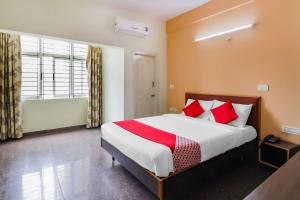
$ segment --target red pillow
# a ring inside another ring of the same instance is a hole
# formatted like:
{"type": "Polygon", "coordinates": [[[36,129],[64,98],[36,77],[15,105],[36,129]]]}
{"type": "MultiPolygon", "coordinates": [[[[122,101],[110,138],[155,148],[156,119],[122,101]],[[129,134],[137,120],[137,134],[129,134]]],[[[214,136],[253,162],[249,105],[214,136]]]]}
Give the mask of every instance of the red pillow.
{"type": "Polygon", "coordinates": [[[193,117],[197,117],[203,113],[204,112],[205,112],[204,110],[199,103],[199,101],[198,100],[194,100],[191,104],[184,108],[183,111],[184,112],[186,116],[193,117]]]}
{"type": "Polygon", "coordinates": [[[222,105],[213,109],[211,109],[211,111],[214,117],[216,122],[224,124],[226,124],[238,118],[238,116],[235,111],[233,107],[231,102],[229,101],[222,105]]]}

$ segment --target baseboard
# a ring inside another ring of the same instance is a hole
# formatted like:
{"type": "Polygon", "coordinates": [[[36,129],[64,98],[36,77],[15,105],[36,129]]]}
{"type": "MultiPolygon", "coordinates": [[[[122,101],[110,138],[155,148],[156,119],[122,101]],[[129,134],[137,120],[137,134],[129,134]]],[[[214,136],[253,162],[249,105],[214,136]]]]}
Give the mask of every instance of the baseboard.
{"type": "Polygon", "coordinates": [[[77,130],[85,129],[86,127],[86,125],[77,125],[75,126],[65,127],[53,129],[43,130],[38,131],[28,132],[23,133],[23,137],[30,137],[34,136],[39,135],[51,134],[62,133],[66,131],[70,131],[77,130]]]}

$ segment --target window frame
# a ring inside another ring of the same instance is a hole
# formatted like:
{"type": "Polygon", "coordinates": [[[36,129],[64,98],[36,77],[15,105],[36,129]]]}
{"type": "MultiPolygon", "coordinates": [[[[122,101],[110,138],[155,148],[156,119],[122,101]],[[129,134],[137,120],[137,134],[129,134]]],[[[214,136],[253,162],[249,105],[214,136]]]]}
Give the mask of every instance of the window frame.
{"type": "MultiPolygon", "coordinates": [[[[36,36],[32,36],[38,38],[38,52],[31,52],[21,51],[21,56],[25,56],[35,58],[40,62],[37,67],[38,71],[37,86],[38,87],[37,92],[37,96],[23,96],[21,93],[22,100],[38,100],[59,99],[63,99],[84,98],[88,98],[89,92],[84,93],[83,84],[82,82],[81,85],[80,94],[75,93],[74,77],[74,62],[81,62],[81,69],[82,80],[84,80],[82,72],[84,68],[84,64],[87,58],[84,58],[79,56],[75,56],[74,51],[74,44],[85,45],[85,44],[74,42],[67,41],[60,39],[55,38],[54,40],[66,42],[70,44],[69,48],[69,55],[64,55],[48,53],[43,52],[44,39],[51,39],[51,38],[36,36]],[[55,76],[56,76],[55,71],[55,59],[59,59],[69,61],[69,84],[68,95],[56,95],[55,93],[56,89],[55,86],[56,81],[55,76]],[[44,84],[44,65],[43,58],[46,57],[51,57],[53,60],[52,68],[53,67],[53,97],[45,97],[44,84]]],[[[87,86],[88,86],[87,90],[89,90],[88,81],[88,74],[87,77],[87,86]]],[[[85,72],[88,72],[87,68],[85,72]]],[[[27,35],[22,35],[25,37],[27,35]]],[[[22,76],[23,78],[23,71],[22,76]]]]}

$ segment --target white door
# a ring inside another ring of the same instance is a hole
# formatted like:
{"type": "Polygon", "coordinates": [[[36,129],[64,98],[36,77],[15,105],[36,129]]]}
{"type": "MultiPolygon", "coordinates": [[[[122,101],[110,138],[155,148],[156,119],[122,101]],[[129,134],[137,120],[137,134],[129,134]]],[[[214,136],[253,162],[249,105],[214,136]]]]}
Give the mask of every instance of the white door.
{"type": "Polygon", "coordinates": [[[141,55],[134,55],[135,79],[135,117],[138,118],[144,117],[153,116],[157,114],[157,95],[156,91],[157,85],[155,82],[155,57],[151,56],[141,55]]]}

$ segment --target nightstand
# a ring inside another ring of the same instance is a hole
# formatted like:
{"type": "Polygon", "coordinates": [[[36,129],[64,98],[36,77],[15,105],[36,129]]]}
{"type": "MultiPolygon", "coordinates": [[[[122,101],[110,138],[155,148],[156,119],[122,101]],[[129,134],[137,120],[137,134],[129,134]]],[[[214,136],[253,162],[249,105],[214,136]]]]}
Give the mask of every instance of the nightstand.
{"type": "Polygon", "coordinates": [[[285,163],[294,155],[299,151],[300,147],[299,145],[291,143],[292,142],[282,141],[278,142],[280,143],[273,143],[263,142],[260,144],[259,155],[259,162],[275,168],[279,168],[280,167],[285,163]]]}

